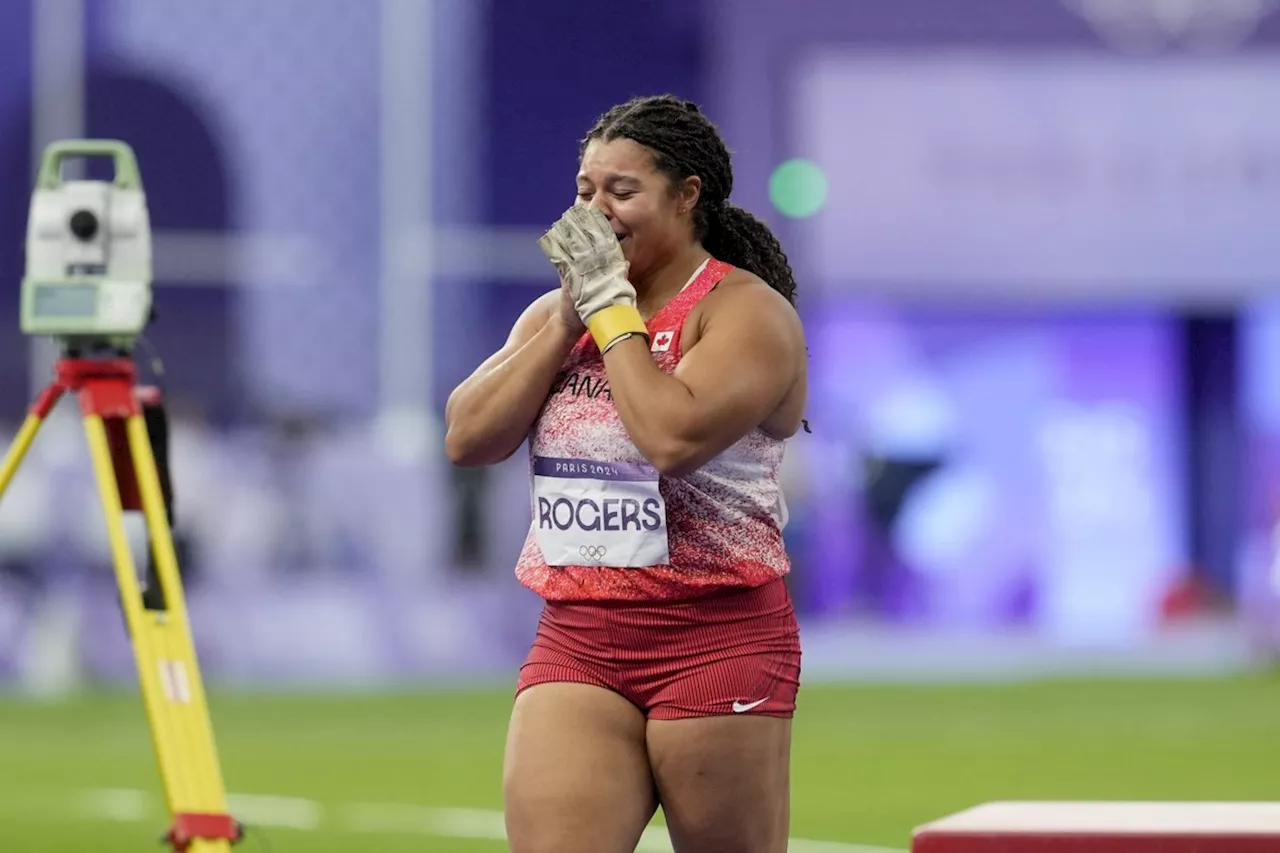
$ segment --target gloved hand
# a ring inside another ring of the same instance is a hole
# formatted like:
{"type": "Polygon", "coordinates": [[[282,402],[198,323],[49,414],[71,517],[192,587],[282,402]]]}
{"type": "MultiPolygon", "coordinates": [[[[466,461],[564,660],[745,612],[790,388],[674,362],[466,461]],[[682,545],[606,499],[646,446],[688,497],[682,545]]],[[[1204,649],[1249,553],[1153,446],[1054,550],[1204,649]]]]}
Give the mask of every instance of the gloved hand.
{"type": "Polygon", "coordinates": [[[605,352],[614,343],[632,334],[647,336],[647,330],[636,306],[636,291],[627,278],[628,265],[618,241],[606,217],[598,209],[575,204],[539,240],[539,245],[567,285],[579,316],[591,332],[601,352],[605,352]]]}

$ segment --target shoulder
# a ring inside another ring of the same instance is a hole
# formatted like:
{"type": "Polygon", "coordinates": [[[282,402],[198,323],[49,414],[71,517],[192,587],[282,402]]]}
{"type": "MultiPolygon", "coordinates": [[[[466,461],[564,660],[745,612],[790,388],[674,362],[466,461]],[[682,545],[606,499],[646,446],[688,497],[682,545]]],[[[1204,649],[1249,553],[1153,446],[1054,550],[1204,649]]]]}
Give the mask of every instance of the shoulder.
{"type": "Polygon", "coordinates": [[[800,318],[794,306],[780,293],[754,274],[739,268],[734,268],[700,301],[696,309],[699,330],[705,331],[713,323],[731,322],[762,329],[772,329],[789,337],[803,334],[800,318]]]}
{"type": "Polygon", "coordinates": [[[561,293],[558,289],[543,293],[531,302],[521,315],[521,321],[528,323],[539,329],[558,311],[561,297],[561,293]]]}
{"type": "Polygon", "coordinates": [[[559,288],[541,294],[531,302],[525,311],[526,315],[539,318],[544,322],[557,310],[561,294],[559,288]]]}
{"type": "Polygon", "coordinates": [[[558,301],[560,297],[560,291],[556,289],[540,295],[528,305],[514,323],[508,338],[508,346],[522,344],[540,331],[547,323],[558,308],[558,301]]]}

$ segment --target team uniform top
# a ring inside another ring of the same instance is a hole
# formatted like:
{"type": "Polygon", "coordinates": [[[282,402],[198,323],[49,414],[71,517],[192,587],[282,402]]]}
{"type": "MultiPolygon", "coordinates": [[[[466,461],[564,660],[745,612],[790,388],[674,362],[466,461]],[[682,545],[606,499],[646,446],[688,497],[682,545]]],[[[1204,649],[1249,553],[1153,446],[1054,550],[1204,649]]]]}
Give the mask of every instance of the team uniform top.
{"type": "MultiPolygon", "coordinates": [[[[781,534],[787,515],[778,480],[785,442],[756,429],[695,471],[682,477],[660,476],[631,441],[611,397],[603,358],[589,332],[578,341],[567,359],[530,434],[533,521],[515,571],[520,582],[548,601],[597,600],[649,601],[690,599],[718,589],[759,587],[788,573],[789,565],[781,534]]],[[[734,267],[713,258],[704,264],[680,293],[647,322],[655,364],[670,375],[681,359],[681,331],[692,309],[734,267]]]]}

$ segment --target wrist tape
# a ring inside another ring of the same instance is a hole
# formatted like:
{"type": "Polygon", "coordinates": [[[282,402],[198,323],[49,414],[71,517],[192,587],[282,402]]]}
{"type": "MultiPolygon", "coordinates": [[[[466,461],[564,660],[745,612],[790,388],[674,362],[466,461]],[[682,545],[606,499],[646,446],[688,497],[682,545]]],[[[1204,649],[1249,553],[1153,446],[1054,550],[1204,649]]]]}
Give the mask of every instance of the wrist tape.
{"type": "Polygon", "coordinates": [[[619,337],[629,334],[638,334],[648,339],[648,332],[642,317],[637,309],[632,305],[611,305],[593,314],[586,324],[602,354],[619,337]]]}

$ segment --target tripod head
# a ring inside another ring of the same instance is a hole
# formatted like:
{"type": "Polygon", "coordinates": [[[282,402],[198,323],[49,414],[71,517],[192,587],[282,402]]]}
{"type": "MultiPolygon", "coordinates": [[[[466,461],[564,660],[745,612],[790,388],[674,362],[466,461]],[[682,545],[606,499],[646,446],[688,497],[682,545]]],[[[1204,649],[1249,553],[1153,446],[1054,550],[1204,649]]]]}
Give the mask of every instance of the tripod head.
{"type": "Polygon", "coordinates": [[[51,143],[44,152],[30,206],[26,248],[26,274],[22,282],[21,327],[24,335],[56,337],[67,354],[86,357],[128,355],[152,317],[152,266],[149,215],[134,151],[126,143],[115,140],[67,140],[51,143]],[[114,180],[63,180],[63,162],[72,157],[104,157],[113,160],[114,180]]]}

